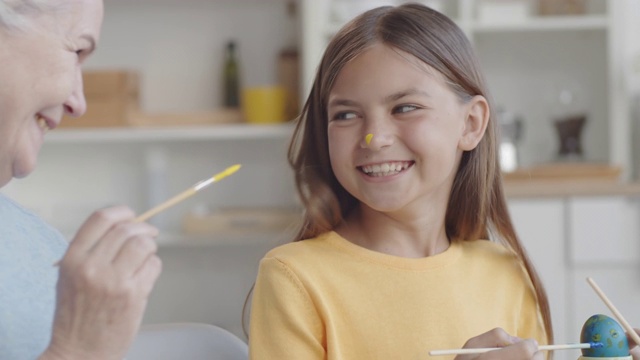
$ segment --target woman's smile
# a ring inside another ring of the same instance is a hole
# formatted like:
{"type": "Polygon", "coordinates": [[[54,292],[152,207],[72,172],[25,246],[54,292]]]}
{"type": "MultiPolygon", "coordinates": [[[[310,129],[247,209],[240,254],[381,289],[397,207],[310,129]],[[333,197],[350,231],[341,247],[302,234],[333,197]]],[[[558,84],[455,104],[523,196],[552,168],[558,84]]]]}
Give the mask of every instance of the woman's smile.
{"type": "Polygon", "coordinates": [[[45,118],[39,115],[36,115],[36,121],[39,127],[43,132],[45,134],[50,130],[52,130],[55,126],[55,124],[51,125],[49,121],[45,118]]]}

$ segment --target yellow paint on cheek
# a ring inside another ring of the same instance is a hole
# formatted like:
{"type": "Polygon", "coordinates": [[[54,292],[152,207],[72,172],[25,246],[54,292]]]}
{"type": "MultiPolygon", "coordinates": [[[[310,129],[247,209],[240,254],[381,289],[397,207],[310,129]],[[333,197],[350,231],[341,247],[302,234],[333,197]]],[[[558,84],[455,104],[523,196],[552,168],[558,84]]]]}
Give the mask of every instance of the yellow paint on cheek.
{"type": "Polygon", "coordinates": [[[373,134],[370,133],[366,135],[365,140],[367,145],[370,145],[370,143],[373,137],[373,134]]]}

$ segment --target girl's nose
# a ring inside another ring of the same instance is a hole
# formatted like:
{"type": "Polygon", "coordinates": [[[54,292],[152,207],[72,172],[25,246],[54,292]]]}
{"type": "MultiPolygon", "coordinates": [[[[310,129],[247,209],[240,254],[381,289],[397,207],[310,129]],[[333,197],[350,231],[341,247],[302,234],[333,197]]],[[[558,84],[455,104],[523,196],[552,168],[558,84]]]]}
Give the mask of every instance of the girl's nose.
{"type": "Polygon", "coordinates": [[[83,90],[83,86],[82,73],[79,67],[76,72],[74,81],[72,91],[69,97],[63,105],[65,113],[71,116],[75,117],[79,117],[85,113],[87,108],[86,101],[83,90]]]}
{"type": "Polygon", "coordinates": [[[365,136],[365,142],[367,146],[369,146],[371,141],[373,137],[373,134],[370,133],[365,136]]]}
{"type": "Polygon", "coordinates": [[[393,144],[393,137],[389,134],[379,132],[377,133],[369,133],[364,136],[361,142],[361,148],[367,148],[374,151],[378,151],[393,144]]]}

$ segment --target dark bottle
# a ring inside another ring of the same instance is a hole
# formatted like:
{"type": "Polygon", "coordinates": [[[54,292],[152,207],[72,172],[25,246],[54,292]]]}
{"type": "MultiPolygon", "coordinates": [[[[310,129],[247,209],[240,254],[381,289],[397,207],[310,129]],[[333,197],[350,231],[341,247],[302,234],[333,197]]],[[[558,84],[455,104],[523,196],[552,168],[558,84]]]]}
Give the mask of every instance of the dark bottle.
{"type": "Polygon", "coordinates": [[[224,68],[224,107],[235,108],[240,106],[239,91],[239,67],[235,50],[237,45],[232,41],[227,44],[226,53],[226,58],[224,68]]]}

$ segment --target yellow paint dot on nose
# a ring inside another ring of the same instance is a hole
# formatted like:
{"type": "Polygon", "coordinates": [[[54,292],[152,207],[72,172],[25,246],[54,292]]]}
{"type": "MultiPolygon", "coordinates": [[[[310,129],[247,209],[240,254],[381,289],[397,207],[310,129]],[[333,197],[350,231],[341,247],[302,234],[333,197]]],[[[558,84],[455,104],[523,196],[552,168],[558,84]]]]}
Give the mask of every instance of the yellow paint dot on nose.
{"type": "Polygon", "coordinates": [[[373,137],[373,134],[369,133],[371,134],[367,134],[365,138],[366,144],[369,145],[373,137]]]}

